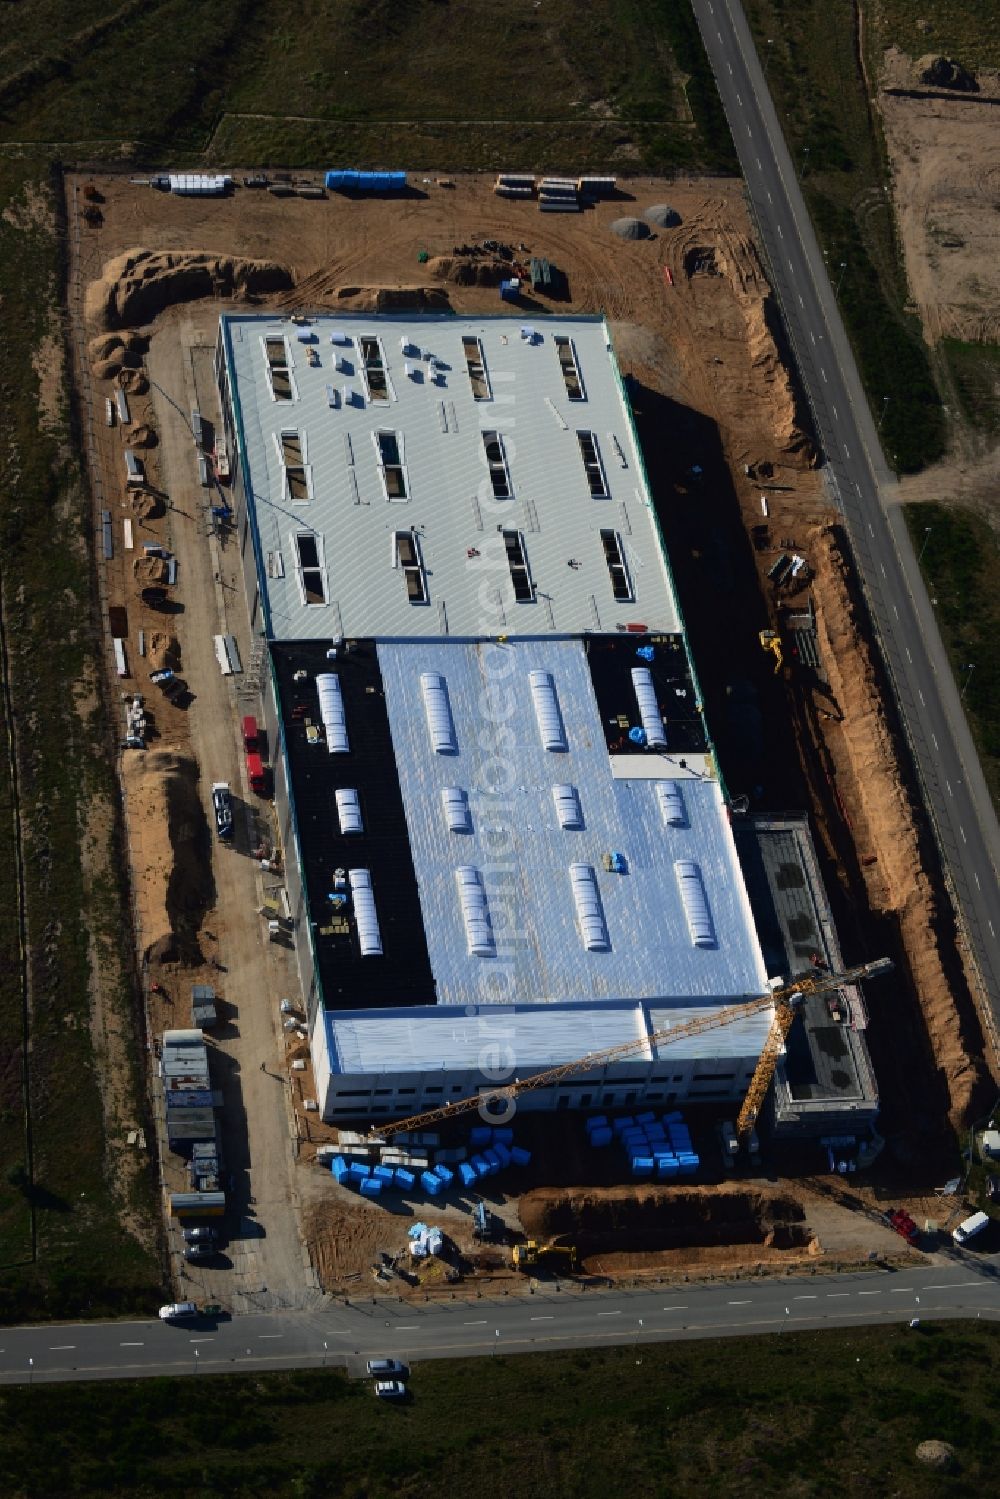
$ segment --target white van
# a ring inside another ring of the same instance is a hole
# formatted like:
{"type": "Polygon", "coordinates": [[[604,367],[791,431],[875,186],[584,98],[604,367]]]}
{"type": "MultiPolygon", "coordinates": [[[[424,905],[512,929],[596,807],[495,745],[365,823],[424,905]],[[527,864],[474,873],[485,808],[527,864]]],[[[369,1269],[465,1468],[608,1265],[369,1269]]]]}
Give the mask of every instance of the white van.
{"type": "Polygon", "coordinates": [[[952,1236],[955,1243],[960,1246],[965,1244],[989,1225],[991,1219],[985,1212],[979,1211],[967,1218],[954,1229],[952,1236]]]}

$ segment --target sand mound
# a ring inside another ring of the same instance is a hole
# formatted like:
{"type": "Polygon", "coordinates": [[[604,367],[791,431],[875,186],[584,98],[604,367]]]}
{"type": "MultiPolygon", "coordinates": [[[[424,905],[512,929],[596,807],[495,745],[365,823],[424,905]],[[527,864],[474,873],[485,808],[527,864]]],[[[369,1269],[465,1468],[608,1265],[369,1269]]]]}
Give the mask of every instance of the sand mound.
{"type": "Polygon", "coordinates": [[[175,636],[164,632],[147,632],[146,641],[147,657],[150,669],[156,671],[165,669],[178,670],[181,657],[180,645],[175,636]]]}
{"type": "Polygon", "coordinates": [[[165,584],[169,575],[167,562],[164,558],[153,556],[142,556],[135,559],[133,563],[134,576],[144,584],[154,583],[159,584],[165,584]]]}
{"type": "Polygon", "coordinates": [[[122,370],[118,377],[118,383],[128,394],[141,395],[149,392],[149,381],[145,374],[139,369],[131,369],[129,370],[122,370]]]}
{"type": "Polygon", "coordinates": [[[162,501],[156,496],[146,490],[128,489],[126,500],[129,508],[136,517],[141,520],[151,520],[163,513],[164,507],[162,501]]]}
{"type": "Polygon", "coordinates": [[[137,247],[108,262],[100,279],[89,284],[85,305],[87,319],[106,330],[148,322],[168,305],[209,296],[227,300],[241,300],[255,294],[285,289],[294,284],[289,270],[276,262],[215,255],[205,252],[176,252],[152,251],[137,247]]]}
{"type": "Polygon", "coordinates": [[[668,1248],[726,1244],[759,1244],[777,1247],[805,1246],[810,1236],[803,1224],[803,1210],[798,1203],[777,1194],[727,1187],[678,1189],[639,1186],[631,1188],[562,1190],[547,1188],[531,1190],[520,1199],[519,1216],[526,1233],[531,1237],[552,1238],[574,1243],[583,1255],[604,1251],[654,1251],[668,1248]]]}
{"type": "Polygon", "coordinates": [[[473,259],[462,257],[438,256],[428,261],[427,270],[436,278],[458,285],[496,286],[510,274],[510,266],[500,261],[473,259]]]}
{"type": "Polygon", "coordinates": [[[752,369],[757,380],[765,388],[777,442],[781,452],[811,466],[816,462],[815,449],[800,420],[796,395],[788,369],[781,358],[775,336],[776,314],[772,297],[741,297],[740,302],[744,315],[752,369]]]}
{"type": "Polygon", "coordinates": [[[918,1460],[925,1465],[941,1470],[946,1470],[952,1467],[955,1461],[955,1452],[953,1447],[949,1444],[936,1439],[931,1439],[922,1442],[917,1446],[915,1454],[918,1460]]]}
{"type": "Polygon", "coordinates": [[[335,293],[336,301],[358,311],[377,312],[389,310],[447,310],[450,306],[446,293],[442,288],[430,287],[340,286],[335,293]]]}
{"type": "Polygon", "coordinates": [[[942,942],[949,946],[950,913],[942,907],[928,873],[914,803],[900,776],[892,732],[885,711],[883,697],[850,586],[850,573],[833,528],[826,528],[810,536],[810,555],[817,566],[813,592],[821,657],[828,674],[831,693],[844,715],[838,733],[827,738],[834,756],[844,752],[855,788],[851,813],[855,843],[869,854],[862,867],[872,907],[895,915],[910,971],[912,986],[919,999],[934,1060],[948,1091],[951,1124],[959,1130],[973,1118],[991,1084],[983,1059],[984,1041],[972,999],[958,976],[946,971],[942,942]]]}
{"type": "Polygon", "coordinates": [[[121,358],[110,356],[105,358],[95,360],[92,365],[93,374],[97,380],[115,380],[122,370],[121,358]]]}
{"type": "Polygon", "coordinates": [[[648,206],[644,213],[645,220],[661,228],[677,227],[681,222],[680,214],[668,204],[661,203],[648,206]]]}
{"type": "Polygon", "coordinates": [[[124,437],[132,447],[154,447],[158,442],[157,434],[149,425],[142,423],[134,423],[124,429],[124,437]]]}
{"type": "Polygon", "coordinates": [[[93,337],[88,344],[89,355],[92,361],[103,360],[115,357],[116,352],[124,348],[124,340],[119,333],[106,333],[93,337]]]}
{"type": "Polygon", "coordinates": [[[631,240],[641,240],[649,237],[651,232],[649,226],[641,219],[626,216],[613,221],[610,227],[612,232],[620,238],[631,240]]]}
{"type": "Polygon", "coordinates": [[[194,761],[166,751],[154,751],[124,759],[123,778],[133,836],[130,841],[143,951],[162,961],[198,961],[197,930],[201,914],[213,896],[210,868],[208,828],[197,790],[198,770],[194,761]]]}

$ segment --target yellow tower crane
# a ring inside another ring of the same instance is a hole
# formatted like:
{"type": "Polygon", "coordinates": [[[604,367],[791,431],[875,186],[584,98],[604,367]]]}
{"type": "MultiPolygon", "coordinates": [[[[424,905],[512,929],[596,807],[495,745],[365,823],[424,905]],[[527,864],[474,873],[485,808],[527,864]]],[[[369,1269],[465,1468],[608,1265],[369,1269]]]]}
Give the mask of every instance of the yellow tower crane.
{"type": "Polygon", "coordinates": [[[644,1050],[668,1046],[690,1036],[738,1022],[773,1006],[774,1018],[739,1115],[737,1131],[741,1146],[746,1142],[768,1092],[782,1047],[802,998],[888,972],[894,965],[886,957],[835,974],[812,970],[771,993],[676,1026],[657,1029],[640,1038],[545,1069],[511,1084],[495,1087],[395,1122],[372,1126],[370,1133],[387,1138],[402,1132],[421,1129],[451,1119],[476,1108],[511,1100],[526,1092],[558,1083],[567,1076],[599,1068],[644,1050]]]}

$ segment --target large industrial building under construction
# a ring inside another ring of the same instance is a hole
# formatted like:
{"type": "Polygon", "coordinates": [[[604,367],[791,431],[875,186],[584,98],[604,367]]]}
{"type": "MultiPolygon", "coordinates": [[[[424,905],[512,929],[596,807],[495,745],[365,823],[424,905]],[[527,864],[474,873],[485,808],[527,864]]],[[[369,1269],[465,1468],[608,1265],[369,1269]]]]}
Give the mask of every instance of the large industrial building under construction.
{"type": "MultiPolygon", "coordinates": [[[[263,654],[264,721],[274,755],[276,809],[285,853],[287,913],[306,1001],[318,1104],[328,1121],[415,1113],[593,1052],[607,1050],[759,996],[801,962],[802,922],[782,906],[790,860],[802,855],[796,889],[812,911],[811,952],[839,960],[805,828],[743,825],[737,849],[626,396],[603,319],[555,316],[532,328],[506,317],[340,315],[291,320],[265,314],[222,317],[216,364],[224,430],[233,462],[233,502],[252,628],[263,654]],[[783,836],[776,884],[767,861],[783,836]]],[[[522,1107],[553,1108],[739,1100],[753,1073],[773,1015],[769,1009],[667,1045],[649,1039],[629,1054],[524,1095],[522,1107]]],[[[864,1129],[878,1106],[864,1043],[861,996],[849,992],[832,1068],[829,1013],[817,1014],[782,1063],[776,1093],[779,1126],[864,1129]]]]}

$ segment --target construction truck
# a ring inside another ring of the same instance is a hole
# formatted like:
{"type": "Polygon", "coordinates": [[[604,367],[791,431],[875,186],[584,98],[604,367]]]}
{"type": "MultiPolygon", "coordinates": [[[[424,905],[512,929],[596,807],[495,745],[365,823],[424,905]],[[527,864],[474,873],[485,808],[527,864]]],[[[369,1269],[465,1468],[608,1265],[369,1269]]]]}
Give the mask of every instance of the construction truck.
{"type": "Polygon", "coordinates": [[[568,1270],[573,1272],[577,1263],[577,1253],[575,1247],[559,1245],[551,1241],[543,1243],[529,1239],[525,1243],[515,1245],[513,1251],[513,1264],[515,1269],[527,1271],[549,1260],[561,1258],[565,1260],[568,1270]]]}

